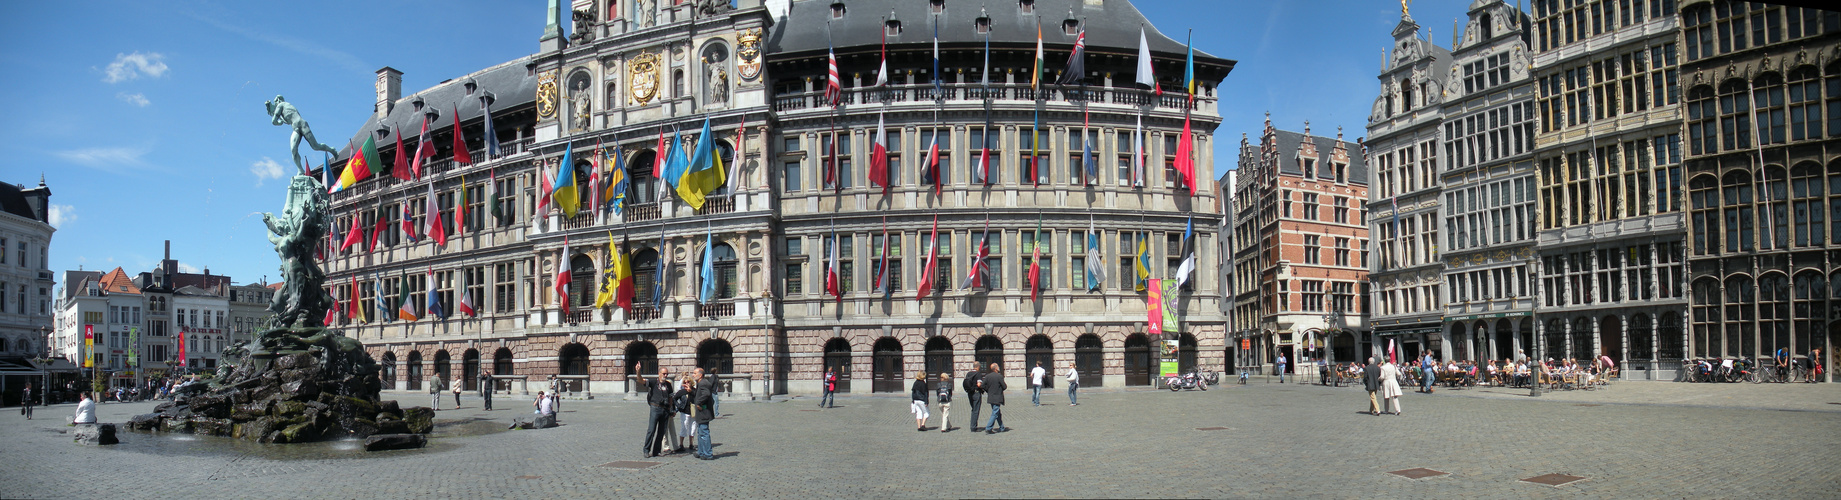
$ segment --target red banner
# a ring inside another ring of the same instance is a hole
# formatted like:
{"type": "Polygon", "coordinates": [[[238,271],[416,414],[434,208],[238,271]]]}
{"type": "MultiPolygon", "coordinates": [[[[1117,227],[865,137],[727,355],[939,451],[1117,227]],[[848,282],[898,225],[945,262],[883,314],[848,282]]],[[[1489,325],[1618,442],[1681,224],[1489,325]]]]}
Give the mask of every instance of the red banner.
{"type": "Polygon", "coordinates": [[[1164,303],[1162,296],[1163,292],[1160,279],[1148,279],[1147,291],[1148,333],[1152,339],[1160,339],[1164,329],[1164,315],[1163,311],[1164,303]]]}
{"type": "Polygon", "coordinates": [[[177,339],[177,366],[186,366],[186,361],[187,357],[186,350],[185,331],[181,330],[178,334],[177,339]]]}

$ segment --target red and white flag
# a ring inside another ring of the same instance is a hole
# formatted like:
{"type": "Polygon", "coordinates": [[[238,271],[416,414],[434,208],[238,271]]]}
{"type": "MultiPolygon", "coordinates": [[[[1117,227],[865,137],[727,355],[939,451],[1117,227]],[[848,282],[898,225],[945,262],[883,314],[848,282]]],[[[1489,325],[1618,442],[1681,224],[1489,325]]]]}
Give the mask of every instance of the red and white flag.
{"type": "Polygon", "coordinates": [[[889,178],[887,141],[883,115],[879,113],[877,129],[870,160],[870,169],[868,173],[868,180],[883,188],[883,195],[888,195],[891,189],[889,178]]]}
{"type": "Polygon", "coordinates": [[[937,213],[934,218],[932,236],[929,245],[928,255],[925,266],[922,270],[917,297],[917,301],[922,300],[935,288],[938,245],[938,231],[937,227],[938,219],[937,213]]]}
{"type": "Polygon", "coordinates": [[[839,249],[838,238],[834,230],[831,238],[829,262],[827,266],[825,287],[827,292],[833,295],[838,303],[841,304],[841,286],[839,272],[839,249]]]}
{"type": "Polygon", "coordinates": [[[565,239],[565,245],[556,263],[557,272],[555,278],[554,288],[562,314],[566,317],[569,313],[569,271],[567,262],[569,255],[567,236],[565,239]]]}

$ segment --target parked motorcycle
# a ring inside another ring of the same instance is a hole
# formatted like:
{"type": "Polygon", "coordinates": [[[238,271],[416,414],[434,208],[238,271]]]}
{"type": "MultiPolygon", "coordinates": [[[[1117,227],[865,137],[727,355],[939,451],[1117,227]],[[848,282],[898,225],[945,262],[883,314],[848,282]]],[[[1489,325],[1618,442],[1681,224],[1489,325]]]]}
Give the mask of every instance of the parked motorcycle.
{"type": "Polygon", "coordinates": [[[1207,390],[1207,384],[1214,383],[1218,380],[1218,375],[1211,372],[1205,375],[1195,370],[1189,372],[1166,376],[1164,380],[1164,386],[1173,392],[1189,389],[1207,390]]]}

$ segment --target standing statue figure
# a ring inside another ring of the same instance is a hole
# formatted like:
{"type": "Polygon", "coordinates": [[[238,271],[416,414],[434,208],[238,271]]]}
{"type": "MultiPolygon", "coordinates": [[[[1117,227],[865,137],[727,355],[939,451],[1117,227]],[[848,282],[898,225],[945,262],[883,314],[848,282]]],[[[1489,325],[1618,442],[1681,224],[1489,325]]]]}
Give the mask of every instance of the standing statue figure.
{"type": "Polygon", "coordinates": [[[728,75],[719,63],[710,65],[711,73],[708,80],[710,82],[709,99],[710,103],[726,103],[728,98],[729,82],[728,75]]]}
{"type": "Polygon", "coordinates": [[[290,150],[297,168],[304,171],[303,159],[298,150],[303,140],[307,142],[310,148],[336,156],[339,152],[334,148],[325,145],[316,140],[307,121],[302,119],[297,109],[292,104],[285,102],[283,96],[277,95],[273,100],[265,102],[265,106],[272,119],[272,125],[286,125],[291,126],[290,150]]]}
{"type": "Polygon", "coordinates": [[[635,20],[638,26],[642,28],[654,26],[656,14],[655,11],[656,0],[639,0],[636,7],[635,20]]]}
{"type": "Polygon", "coordinates": [[[592,115],[592,100],[591,95],[588,91],[589,85],[585,82],[580,82],[574,92],[574,128],[577,130],[587,130],[590,128],[592,115]]]}
{"type": "MultiPolygon", "coordinates": [[[[322,316],[332,303],[332,297],[321,287],[326,277],[313,257],[326,232],[325,223],[326,200],[320,195],[324,190],[319,181],[311,176],[300,175],[292,178],[286,205],[279,219],[271,213],[264,213],[263,220],[272,234],[268,236],[281,262],[280,268],[284,281],[283,287],[275,294],[268,310],[275,314],[274,331],[320,327],[322,316]]],[[[264,347],[269,347],[269,339],[262,339],[264,347]]]]}

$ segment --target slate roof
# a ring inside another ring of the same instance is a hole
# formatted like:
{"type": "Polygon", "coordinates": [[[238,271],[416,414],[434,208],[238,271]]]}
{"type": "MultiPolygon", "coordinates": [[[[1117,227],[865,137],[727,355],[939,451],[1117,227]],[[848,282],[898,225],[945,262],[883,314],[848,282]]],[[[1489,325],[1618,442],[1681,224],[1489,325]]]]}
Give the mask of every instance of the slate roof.
{"type": "MultiPolygon", "coordinates": [[[[945,0],[944,14],[939,19],[940,44],[984,45],[986,35],[975,32],[974,20],[982,15],[992,18],[990,38],[992,45],[1027,45],[1033,50],[1038,20],[1046,50],[1062,52],[1063,62],[1076,37],[1061,30],[1071,8],[1073,19],[1085,21],[1088,51],[1108,46],[1135,54],[1139,42],[1139,27],[1143,27],[1151,51],[1180,58],[1186,53],[1186,45],[1159,32],[1130,1],[1106,0],[1100,5],[1091,5],[1082,0],[1034,0],[1034,14],[1024,14],[1016,1],[977,3],[966,0],[945,0]]],[[[889,44],[932,44],[934,18],[928,0],[837,0],[846,6],[844,18],[831,20],[831,0],[793,1],[785,20],[771,28],[766,47],[770,59],[777,55],[810,51],[824,52],[828,47],[880,46],[884,18],[891,15],[903,23],[903,34],[889,37],[889,44]]],[[[1229,65],[1233,62],[1197,50],[1197,64],[1229,65]]],[[[1051,54],[1049,64],[1060,64],[1051,54]]]]}
{"type": "MultiPolygon", "coordinates": [[[[493,98],[492,109],[499,114],[534,102],[537,76],[528,69],[529,58],[525,57],[446,81],[428,89],[402,96],[387,116],[380,120],[376,113],[372,113],[346,144],[336,145],[342,153],[334,158],[339,163],[350,156],[352,145],[362,145],[368,134],[374,134],[377,129],[395,127],[398,133],[403,134],[406,145],[413,143],[423,122],[423,115],[415,109],[413,102],[418,98],[422,99],[426,108],[432,108],[438,112],[438,117],[429,123],[431,135],[438,131],[451,131],[456,105],[463,125],[483,118],[483,109],[479,97],[489,92],[493,98]],[[475,84],[475,91],[469,95],[465,86],[469,83],[475,84]]],[[[377,139],[377,146],[382,150],[394,145],[396,138],[387,134],[377,139]]],[[[501,141],[510,137],[500,136],[501,141]]]]}
{"type": "MultiPolygon", "coordinates": [[[[1337,141],[1335,138],[1317,136],[1282,130],[1275,130],[1273,135],[1280,158],[1277,166],[1281,174],[1302,175],[1298,154],[1301,144],[1308,139],[1315,144],[1318,155],[1316,159],[1317,178],[1334,178],[1334,171],[1331,161],[1337,141]]],[[[1352,184],[1367,185],[1368,173],[1361,150],[1361,145],[1354,142],[1344,142],[1349,161],[1346,181],[1352,184]]]]}
{"type": "Polygon", "coordinates": [[[23,194],[24,188],[15,184],[0,182],[0,211],[20,216],[29,219],[44,222],[32,207],[23,194]]]}

